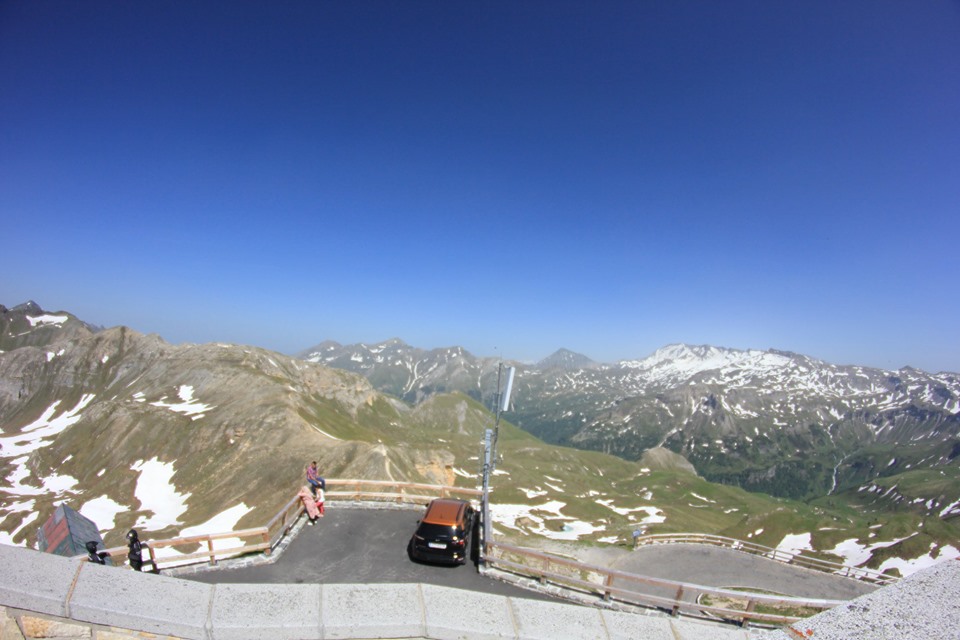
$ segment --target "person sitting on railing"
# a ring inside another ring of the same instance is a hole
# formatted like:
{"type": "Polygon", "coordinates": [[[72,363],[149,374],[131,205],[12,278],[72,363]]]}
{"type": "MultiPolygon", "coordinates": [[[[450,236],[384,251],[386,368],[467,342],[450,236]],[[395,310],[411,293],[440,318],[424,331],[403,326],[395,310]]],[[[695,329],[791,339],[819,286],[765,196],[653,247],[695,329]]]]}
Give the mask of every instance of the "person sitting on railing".
{"type": "Polygon", "coordinates": [[[306,478],[312,492],[315,496],[318,487],[325,492],[325,479],[319,475],[316,461],[312,461],[306,468],[306,478]]]}
{"type": "Polygon", "coordinates": [[[321,515],[317,505],[317,499],[311,490],[311,488],[305,485],[301,489],[297,495],[300,497],[308,517],[308,524],[312,526],[321,515]]]}

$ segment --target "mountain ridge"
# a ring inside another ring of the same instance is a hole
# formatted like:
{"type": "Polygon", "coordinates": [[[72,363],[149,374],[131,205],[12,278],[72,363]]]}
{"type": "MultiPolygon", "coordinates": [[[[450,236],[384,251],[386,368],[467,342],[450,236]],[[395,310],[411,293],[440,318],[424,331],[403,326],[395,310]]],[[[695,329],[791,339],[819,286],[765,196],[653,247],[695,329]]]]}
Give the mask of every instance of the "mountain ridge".
{"type": "MultiPolygon", "coordinates": [[[[4,313],[4,337],[15,338],[0,356],[0,520],[0,543],[27,544],[57,503],[66,502],[98,521],[109,546],[123,544],[123,533],[133,526],[152,538],[258,526],[271,517],[302,481],[303,463],[316,458],[327,475],[476,486],[482,433],[495,422],[488,400],[494,398],[499,359],[476,361],[465,349],[416,350],[397,341],[336,353],[346,363],[367,368],[363,376],[254,347],[221,343],[173,345],[122,326],[96,331],[32,307],[4,313]],[[387,367],[407,376],[416,375],[397,379],[418,402],[410,403],[379,391],[373,381],[387,367]]],[[[566,419],[595,429],[610,418],[586,424],[580,412],[623,408],[644,398],[609,396],[608,368],[553,369],[537,375],[521,366],[515,385],[526,388],[527,413],[511,409],[500,424],[500,459],[494,477],[496,534],[528,544],[544,539],[589,540],[601,544],[628,544],[635,529],[651,532],[699,531],[750,540],[773,547],[802,531],[827,560],[845,556],[855,544],[857,564],[897,567],[902,560],[954,557],[960,536],[953,524],[960,512],[955,463],[922,465],[873,459],[885,473],[864,469],[856,483],[845,482],[843,461],[830,460],[836,490],[806,503],[775,498],[708,481],[686,456],[667,448],[645,447],[642,461],[610,456],[602,451],[553,446],[514,426],[527,416],[545,412],[549,424],[566,419]]],[[[724,412],[725,393],[706,395],[695,385],[681,393],[716,413],[724,412]]],[[[635,380],[637,369],[613,368],[616,375],[635,380]]],[[[846,465],[860,470],[865,461],[849,457],[846,465]]],[[[912,380],[904,375],[898,384],[907,392],[912,380]]]]}
{"type": "MultiPolygon", "coordinates": [[[[665,447],[685,457],[708,479],[795,498],[812,497],[921,465],[941,466],[952,462],[954,448],[960,446],[960,375],[949,373],[931,374],[912,367],[894,371],[858,366],[841,366],[783,350],[740,350],[704,345],[673,344],[663,347],[644,359],[579,366],[566,349],[535,365],[507,361],[519,371],[514,387],[515,423],[548,442],[597,450],[636,460],[649,448],[665,447]],[[886,450],[900,443],[905,454],[896,457],[886,450]]],[[[473,356],[461,348],[427,351],[400,342],[341,346],[330,352],[304,352],[303,357],[364,375],[379,389],[414,404],[439,391],[460,391],[491,407],[498,360],[473,356]]]]}

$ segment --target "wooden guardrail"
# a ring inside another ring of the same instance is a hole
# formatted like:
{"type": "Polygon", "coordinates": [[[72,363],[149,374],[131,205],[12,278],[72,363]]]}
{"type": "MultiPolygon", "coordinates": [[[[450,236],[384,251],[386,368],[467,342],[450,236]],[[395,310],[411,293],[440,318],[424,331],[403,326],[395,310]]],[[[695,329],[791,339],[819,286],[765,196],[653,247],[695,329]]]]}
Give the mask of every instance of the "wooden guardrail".
{"type": "Polygon", "coordinates": [[[684,543],[703,544],[728,548],[750,554],[769,558],[784,563],[842,576],[882,586],[894,583],[898,578],[869,569],[851,566],[772,548],[742,540],[709,534],[680,533],[678,534],[652,534],[635,538],[635,547],[657,544],[669,544],[684,543]]]}
{"type": "Polygon", "coordinates": [[[299,495],[294,495],[267,523],[266,528],[269,533],[270,546],[271,550],[276,547],[283,538],[288,535],[299,517],[305,510],[299,495]]]}
{"type": "Polygon", "coordinates": [[[349,499],[380,500],[402,502],[425,503],[438,497],[443,498],[454,496],[470,498],[482,496],[482,490],[458,487],[390,481],[354,479],[326,479],[327,489],[325,493],[327,499],[349,499]],[[411,491],[427,491],[427,494],[419,493],[411,493],[411,491]],[[375,488],[379,491],[370,491],[369,488],[375,488]],[[330,487],[342,487],[342,489],[334,489],[330,487]],[[395,491],[386,491],[392,487],[395,491]]]}
{"type": "Polygon", "coordinates": [[[753,622],[776,625],[789,624],[808,616],[844,603],[845,601],[788,597],[730,590],[637,575],[588,564],[542,552],[497,542],[487,542],[486,547],[485,562],[512,572],[535,577],[543,583],[550,583],[626,603],[663,609],[675,616],[681,613],[737,621],[744,625],[753,622]],[[801,616],[758,611],[758,606],[789,611],[804,610],[809,612],[801,616]],[[708,604],[713,600],[742,604],[742,609],[708,604]]]}
{"type": "MultiPolygon", "coordinates": [[[[144,566],[151,565],[154,571],[185,564],[192,564],[192,560],[202,559],[212,565],[216,564],[217,560],[255,552],[263,552],[269,554],[272,547],[267,528],[261,527],[238,531],[145,541],[142,550],[144,566]],[[189,545],[193,546],[198,545],[207,549],[195,552],[162,557],[156,553],[158,549],[189,545]],[[235,538],[244,539],[251,538],[259,541],[223,549],[215,549],[214,541],[235,538]]],[[[105,550],[115,565],[126,564],[127,547],[116,547],[105,550]]]]}

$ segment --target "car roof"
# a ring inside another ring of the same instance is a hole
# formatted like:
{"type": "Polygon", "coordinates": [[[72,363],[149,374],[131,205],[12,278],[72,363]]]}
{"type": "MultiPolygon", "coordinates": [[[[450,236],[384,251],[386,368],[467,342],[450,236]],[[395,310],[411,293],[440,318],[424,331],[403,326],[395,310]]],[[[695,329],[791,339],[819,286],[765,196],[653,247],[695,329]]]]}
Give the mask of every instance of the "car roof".
{"type": "Polygon", "coordinates": [[[463,512],[468,503],[466,501],[454,499],[435,499],[429,505],[422,521],[426,523],[434,524],[455,526],[459,524],[463,512]]]}

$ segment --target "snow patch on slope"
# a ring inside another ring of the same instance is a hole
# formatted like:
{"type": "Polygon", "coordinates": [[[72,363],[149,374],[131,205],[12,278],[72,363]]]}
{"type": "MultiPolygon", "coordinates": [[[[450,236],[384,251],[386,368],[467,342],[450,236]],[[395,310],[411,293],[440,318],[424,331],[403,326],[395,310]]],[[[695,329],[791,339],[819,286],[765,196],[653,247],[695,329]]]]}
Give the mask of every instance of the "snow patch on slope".
{"type": "Polygon", "coordinates": [[[140,503],[142,510],[153,512],[153,516],[140,515],[134,527],[148,531],[155,531],[174,525],[181,524],[180,518],[187,510],[186,500],[192,495],[179,493],[171,481],[175,472],[172,463],[162,463],[155,457],[148,461],[139,460],[130,467],[140,473],[134,493],[140,503]]]}
{"type": "Polygon", "coordinates": [[[103,495],[95,499],[86,501],[79,510],[79,513],[93,521],[97,525],[99,532],[104,532],[112,530],[115,526],[115,517],[120,513],[127,512],[129,508],[121,505],[105,495],[103,495]]]}
{"type": "Polygon", "coordinates": [[[564,515],[561,510],[567,505],[559,501],[550,501],[540,505],[496,504],[490,504],[491,514],[493,522],[521,532],[525,534],[529,532],[556,540],[578,540],[581,536],[591,534],[605,529],[604,525],[595,525],[564,515]],[[547,527],[547,522],[558,522],[562,522],[561,531],[555,531],[547,527]],[[526,519],[531,525],[517,523],[521,519],[526,519]]]}
{"type": "Polygon", "coordinates": [[[23,427],[19,433],[0,438],[0,458],[12,459],[13,470],[6,476],[4,486],[0,487],[0,492],[23,495],[44,495],[50,493],[58,495],[72,489],[78,482],[75,478],[55,472],[44,478],[37,479],[41,486],[23,483],[33,475],[28,465],[30,454],[52,444],[56,436],[81,419],[81,412],[94,398],[96,394],[84,394],[75,406],[70,410],[57,414],[61,401],[55,401],[33,422],[23,427]]]}
{"type": "Polygon", "coordinates": [[[35,328],[38,326],[60,326],[68,320],[68,316],[64,315],[57,315],[46,314],[39,316],[25,316],[26,320],[30,323],[31,327],[35,328]]]}
{"type": "Polygon", "coordinates": [[[182,402],[173,404],[165,402],[165,397],[158,401],[151,403],[150,405],[169,409],[175,412],[190,416],[195,420],[203,417],[206,411],[213,410],[214,406],[203,404],[193,398],[194,388],[190,385],[180,385],[178,392],[178,396],[182,402]]]}

